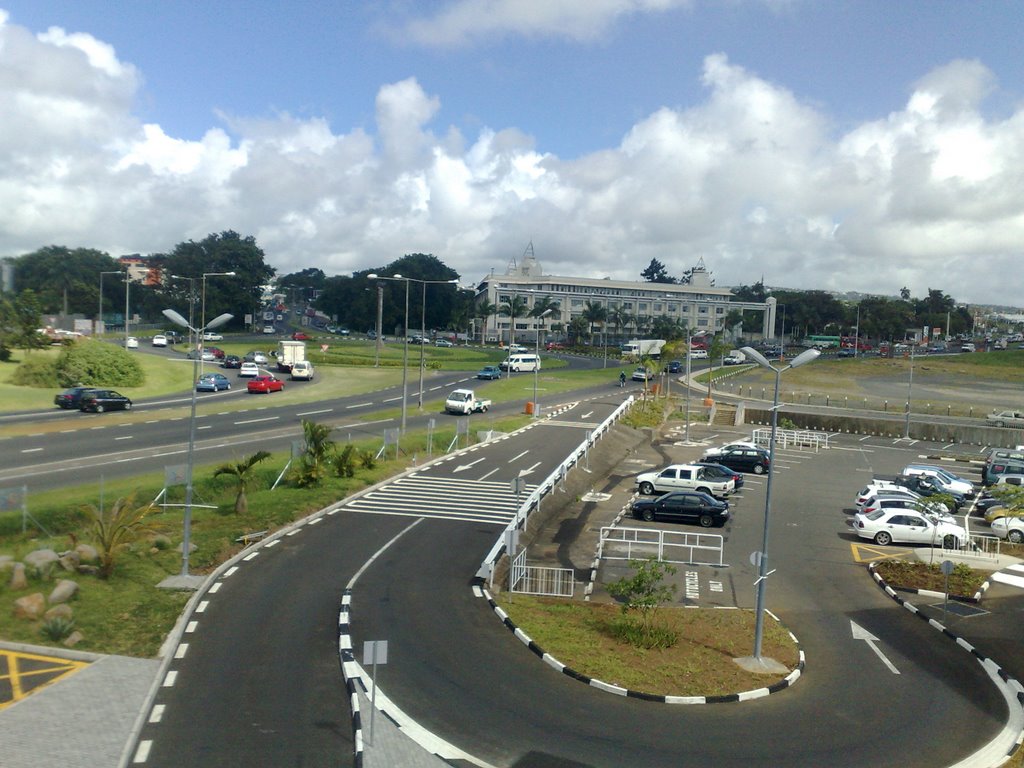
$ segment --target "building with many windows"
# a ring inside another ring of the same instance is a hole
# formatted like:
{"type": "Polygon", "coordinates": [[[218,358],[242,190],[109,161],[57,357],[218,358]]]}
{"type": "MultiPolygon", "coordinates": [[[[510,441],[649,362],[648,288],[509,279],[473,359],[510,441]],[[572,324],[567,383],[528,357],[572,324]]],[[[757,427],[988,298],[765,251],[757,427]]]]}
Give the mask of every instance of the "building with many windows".
{"type": "MultiPolygon", "coordinates": [[[[697,334],[721,332],[724,328],[726,315],[733,309],[765,309],[765,305],[735,302],[729,289],[715,287],[702,258],[692,270],[687,284],[675,284],[545,275],[530,245],[520,263],[512,262],[504,275],[490,274],[476,286],[476,302],[508,307],[516,295],[526,304],[525,316],[514,318],[515,329],[510,338],[518,342],[534,341],[536,332],[547,333],[548,329],[567,328],[574,318],[583,317],[588,305],[602,307],[609,315],[609,319],[594,326],[595,331],[626,338],[640,336],[650,332],[656,318],[667,318],[697,334]],[[557,315],[539,320],[528,315],[538,303],[548,300],[558,305],[557,315]],[[616,315],[620,317],[620,323],[613,322],[616,315]]],[[[483,336],[487,341],[509,343],[512,320],[507,314],[495,314],[484,319],[483,336]]]]}

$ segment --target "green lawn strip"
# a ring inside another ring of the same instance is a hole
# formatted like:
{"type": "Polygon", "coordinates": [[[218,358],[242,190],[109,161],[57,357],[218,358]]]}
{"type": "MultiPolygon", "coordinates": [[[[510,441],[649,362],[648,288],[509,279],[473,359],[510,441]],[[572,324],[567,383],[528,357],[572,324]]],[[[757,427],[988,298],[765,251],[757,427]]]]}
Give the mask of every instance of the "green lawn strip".
{"type": "MultiPolygon", "coordinates": [[[[106,581],[90,575],[66,573],[57,568],[47,580],[30,575],[27,589],[11,591],[9,570],[0,579],[0,639],[46,645],[55,644],[41,633],[41,623],[14,618],[12,609],[15,599],[38,591],[47,596],[59,578],[71,578],[79,584],[79,594],[72,603],[75,625],[86,637],[77,649],[142,657],[154,657],[188,597],[155,587],[164,577],[180,573],[183,520],[184,486],[175,486],[166,492],[167,507],[156,507],[146,519],[146,532],[120,553],[111,578],[106,581]]],[[[422,464],[427,448],[427,433],[417,432],[403,436],[401,457],[378,463],[373,469],[357,469],[354,478],[328,477],[320,487],[296,488],[284,482],[275,490],[269,490],[283,468],[287,457],[278,453],[256,467],[247,491],[248,511],[242,516],[234,514],[236,486],[230,477],[213,478],[216,463],[195,468],[191,542],[197,547],[190,557],[190,571],[206,574],[243,548],[237,539],[247,533],[277,529],[406,469],[415,457],[422,464]]],[[[83,504],[108,507],[119,497],[134,493],[138,507],[155,500],[164,485],[162,471],[129,478],[89,483],[73,488],[30,493],[28,511],[51,535],[47,535],[31,524],[23,534],[21,510],[0,513],[0,553],[19,559],[35,549],[50,548],[60,552],[73,547],[72,540],[91,545],[95,541],[83,504]]],[[[454,427],[433,434],[433,454],[440,455],[454,437],[454,427]]],[[[515,417],[494,422],[493,429],[510,432],[528,422],[529,418],[515,417]]],[[[376,452],[380,443],[364,440],[354,445],[376,452]]]]}
{"type": "MultiPolygon", "coordinates": [[[[505,592],[497,601],[516,624],[546,652],[576,671],[604,682],[647,693],[680,696],[717,696],[760,688],[780,678],[778,674],[760,675],[745,671],[733,660],[752,654],[755,624],[754,612],[743,610],[707,609],[664,607],[657,612],[656,622],[679,633],[679,641],[671,648],[644,650],[617,641],[608,627],[622,615],[618,604],[599,604],[515,595],[511,601],[505,592]]],[[[764,625],[762,652],[794,670],[799,662],[798,648],[787,631],[770,619],[764,625]]]]}

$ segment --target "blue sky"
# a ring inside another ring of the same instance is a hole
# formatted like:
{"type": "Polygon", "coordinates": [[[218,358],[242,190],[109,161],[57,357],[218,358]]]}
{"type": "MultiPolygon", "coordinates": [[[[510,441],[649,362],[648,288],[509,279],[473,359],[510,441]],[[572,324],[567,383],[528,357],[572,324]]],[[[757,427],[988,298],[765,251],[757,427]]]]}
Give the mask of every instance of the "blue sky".
{"type": "Polygon", "coordinates": [[[0,128],[0,157],[16,158],[0,188],[0,256],[55,243],[121,252],[159,252],[179,241],[228,228],[254,235],[281,272],[318,265],[330,275],[380,265],[406,252],[433,252],[473,281],[522,252],[530,239],[547,272],[634,278],[653,257],[678,274],[702,256],[721,284],[753,283],[891,293],[906,285],[917,295],[935,286],[965,301],[1021,304],[1019,289],[993,284],[977,265],[1019,269],[1024,60],[1017,53],[1024,28],[1020,4],[1007,2],[814,2],[798,0],[453,0],[449,2],[63,2],[0,0],[0,108],[16,117],[0,128]]]}

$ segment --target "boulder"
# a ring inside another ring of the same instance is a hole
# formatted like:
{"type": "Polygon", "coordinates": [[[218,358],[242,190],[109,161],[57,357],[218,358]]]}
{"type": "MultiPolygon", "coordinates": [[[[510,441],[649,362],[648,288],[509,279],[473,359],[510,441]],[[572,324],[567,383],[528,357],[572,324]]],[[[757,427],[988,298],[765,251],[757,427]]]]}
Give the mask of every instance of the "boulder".
{"type": "Polygon", "coordinates": [[[79,574],[94,576],[99,576],[99,570],[98,566],[92,565],[80,565],[77,570],[79,574]]]}
{"type": "Polygon", "coordinates": [[[13,565],[11,581],[8,587],[13,591],[18,591],[27,588],[28,583],[24,564],[19,562],[13,565]]]}
{"type": "Polygon", "coordinates": [[[74,551],[78,553],[79,558],[81,563],[96,563],[100,557],[95,547],[87,544],[81,544],[81,543],[76,546],[74,551]]]}
{"type": "Polygon", "coordinates": [[[58,561],[59,557],[55,551],[51,549],[40,549],[29,553],[23,557],[23,561],[28,567],[40,570],[48,564],[58,561]]]}
{"type": "Polygon", "coordinates": [[[64,603],[73,598],[76,594],[79,588],[77,582],[65,579],[60,579],[48,598],[50,604],[64,603]]]}
{"type": "Polygon", "coordinates": [[[75,630],[63,641],[63,645],[69,648],[73,647],[82,641],[84,638],[83,634],[79,631],[75,630]]]}
{"type": "Polygon", "coordinates": [[[14,603],[14,616],[21,619],[34,620],[40,619],[45,610],[45,599],[42,593],[35,593],[19,598],[14,603]]]}
{"type": "Polygon", "coordinates": [[[75,551],[62,553],[58,561],[61,567],[68,572],[75,572],[81,561],[79,554],[75,551]]]}
{"type": "Polygon", "coordinates": [[[2,573],[13,568],[15,561],[12,555],[0,555],[0,573],[2,573]]]}
{"type": "Polygon", "coordinates": [[[73,611],[70,605],[66,603],[62,603],[60,604],[54,605],[47,610],[43,616],[44,620],[48,620],[56,618],[62,618],[70,621],[73,617],[73,611]]]}

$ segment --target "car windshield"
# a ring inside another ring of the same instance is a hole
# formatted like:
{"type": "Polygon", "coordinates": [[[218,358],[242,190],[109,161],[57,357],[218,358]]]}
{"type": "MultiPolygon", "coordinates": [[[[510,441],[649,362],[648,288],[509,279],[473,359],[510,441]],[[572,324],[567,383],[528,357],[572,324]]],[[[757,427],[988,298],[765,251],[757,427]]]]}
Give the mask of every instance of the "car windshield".
{"type": "Polygon", "coordinates": [[[449,398],[456,401],[465,401],[469,399],[469,393],[452,393],[454,394],[449,398]]]}
{"type": "Polygon", "coordinates": [[[872,521],[876,521],[887,513],[882,509],[878,509],[865,515],[867,519],[872,521]]]}

